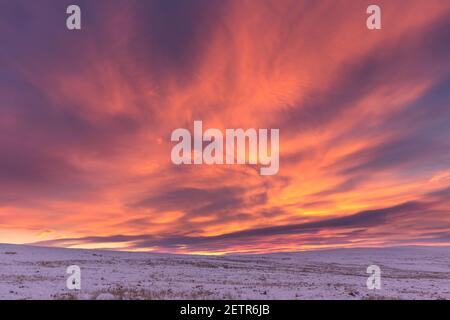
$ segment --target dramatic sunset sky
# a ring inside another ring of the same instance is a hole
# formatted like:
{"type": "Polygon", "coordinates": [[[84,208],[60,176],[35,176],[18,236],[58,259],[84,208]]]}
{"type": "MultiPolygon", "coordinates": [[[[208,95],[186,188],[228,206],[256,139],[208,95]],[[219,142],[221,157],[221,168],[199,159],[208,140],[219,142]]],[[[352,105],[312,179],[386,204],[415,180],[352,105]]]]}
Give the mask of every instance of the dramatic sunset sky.
{"type": "Polygon", "coordinates": [[[50,246],[186,253],[270,252],[342,247],[423,244],[430,245],[450,245],[450,0],[410,0],[380,1],[234,0],[124,1],[120,0],[58,1],[0,0],[0,243],[31,243],[50,246]],[[248,165],[176,166],[171,163],[171,132],[178,127],[192,129],[194,120],[203,120],[203,128],[280,128],[280,172],[273,176],[261,176],[257,167],[248,165]],[[66,30],[67,5],[78,4],[82,11],[82,31],[66,30]],[[367,5],[378,4],[382,10],[382,30],[369,31],[366,27],[367,5]]]}

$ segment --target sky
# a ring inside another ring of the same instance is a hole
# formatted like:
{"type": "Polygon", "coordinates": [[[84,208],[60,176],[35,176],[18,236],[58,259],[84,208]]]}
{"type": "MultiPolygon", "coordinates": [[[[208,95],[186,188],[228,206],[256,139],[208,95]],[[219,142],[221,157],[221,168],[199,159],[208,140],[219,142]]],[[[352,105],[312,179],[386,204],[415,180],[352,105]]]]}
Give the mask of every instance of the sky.
{"type": "Polygon", "coordinates": [[[274,252],[346,247],[372,247],[402,245],[450,245],[450,1],[435,0],[358,1],[354,0],[259,0],[178,0],[134,0],[56,1],[0,0],[0,243],[20,243],[77,248],[103,248],[119,250],[209,254],[274,252]],[[256,165],[174,165],[171,161],[171,132],[178,127],[192,130],[194,120],[203,120],[203,128],[280,128],[280,171],[274,176],[261,176],[256,165]],[[66,27],[66,7],[78,3],[82,13],[82,30],[69,31],[66,27]],[[367,5],[376,3],[382,10],[382,30],[367,30],[367,5]]]}

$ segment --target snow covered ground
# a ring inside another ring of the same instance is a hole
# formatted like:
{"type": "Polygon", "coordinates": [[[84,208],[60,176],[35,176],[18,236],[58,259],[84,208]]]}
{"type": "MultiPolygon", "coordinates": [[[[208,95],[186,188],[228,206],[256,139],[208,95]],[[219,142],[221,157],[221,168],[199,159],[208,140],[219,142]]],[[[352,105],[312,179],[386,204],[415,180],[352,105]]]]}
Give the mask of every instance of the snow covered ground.
{"type": "Polygon", "coordinates": [[[350,249],[257,255],[221,256],[192,256],[146,253],[132,253],[92,250],[48,248],[0,244],[0,299],[182,299],[450,299],[450,248],[426,247],[413,247],[374,249],[350,249]],[[71,265],[78,265],[81,269],[81,291],[66,289],[66,268],[71,265]],[[368,266],[374,264],[381,268],[381,290],[369,290],[366,285],[368,266]]]}

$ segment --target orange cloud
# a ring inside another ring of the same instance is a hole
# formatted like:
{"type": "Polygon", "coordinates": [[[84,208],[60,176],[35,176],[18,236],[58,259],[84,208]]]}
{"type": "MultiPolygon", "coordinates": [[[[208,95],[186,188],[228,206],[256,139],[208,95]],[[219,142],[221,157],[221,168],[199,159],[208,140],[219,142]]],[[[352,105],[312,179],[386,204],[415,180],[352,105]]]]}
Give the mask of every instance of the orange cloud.
{"type": "Polygon", "coordinates": [[[84,4],[83,9],[94,17],[79,34],[55,28],[58,10],[47,10],[51,2],[38,6],[19,1],[0,14],[17,13],[18,21],[3,19],[0,33],[6,45],[2,52],[0,143],[2,154],[0,161],[0,229],[2,242],[31,242],[78,247],[110,247],[121,250],[146,250],[207,253],[288,251],[314,248],[450,242],[450,216],[446,202],[449,170],[448,87],[450,76],[449,20],[450,4],[439,1],[379,1],[383,14],[383,30],[370,31],[365,28],[365,4],[352,1],[285,1],[199,1],[195,4],[133,1],[112,3],[105,1],[84,4]],[[174,166],[170,160],[170,134],[175,128],[190,127],[194,120],[202,120],[206,128],[280,128],[280,173],[275,177],[261,177],[254,166],[174,166]],[[16,40],[26,37],[32,40],[27,43],[16,40]],[[20,22],[22,27],[8,34],[20,22]]]}

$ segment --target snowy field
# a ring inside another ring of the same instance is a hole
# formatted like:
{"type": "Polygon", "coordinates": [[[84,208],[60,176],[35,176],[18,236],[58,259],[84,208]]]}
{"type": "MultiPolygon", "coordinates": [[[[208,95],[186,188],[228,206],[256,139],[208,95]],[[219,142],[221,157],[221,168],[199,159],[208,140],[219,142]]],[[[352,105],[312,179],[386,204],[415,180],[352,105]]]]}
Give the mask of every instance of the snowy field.
{"type": "Polygon", "coordinates": [[[380,249],[346,249],[323,251],[258,255],[220,256],[192,256],[146,253],[131,253],[91,250],[46,248],[0,244],[0,299],[450,299],[450,248],[412,247],[380,249]],[[77,264],[81,269],[81,291],[66,289],[66,267],[77,264]],[[366,285],[368,266],[374,264],[381,268],[381,290],[369,290],[366,285]]]}

